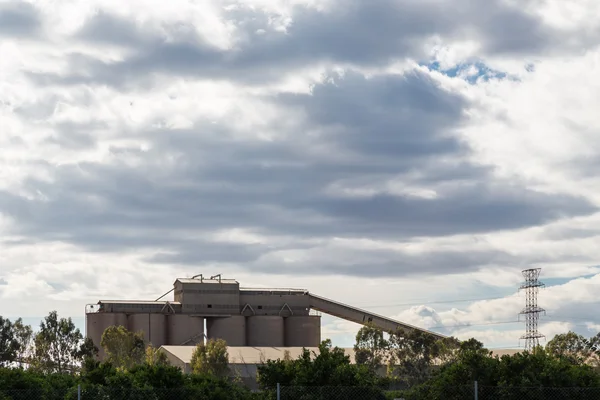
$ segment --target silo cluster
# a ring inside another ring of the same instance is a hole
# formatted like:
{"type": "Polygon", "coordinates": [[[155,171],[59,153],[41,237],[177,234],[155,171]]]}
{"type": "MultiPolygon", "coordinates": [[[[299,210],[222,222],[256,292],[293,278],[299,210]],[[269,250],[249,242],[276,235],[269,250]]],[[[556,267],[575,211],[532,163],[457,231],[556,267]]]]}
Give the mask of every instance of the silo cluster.
{"type": "Polygon", "coordinates": [[[141,332],[146,343],[158,347],[165,345],[195,345],[204,338],[204,318],[180,314],[146,313],[102,312],[86,314],[86,330],[87,334],[98,348],[100,359],[105,355],[100,344],[103,332],[110,326],[122,326],[133,332],[141,332]]]}
{"type": "Polygon", "coordinates": [[[240,289],[238,281],[218,279],[177,279],[174,284],[174,301],[99,301],[97,310],[86,313],[86,333],[100,350],[100,358],[104,356],[100,344],[102,335],[105,329],[114,325],[124,326],[130,331],[143,333],[145,341],[156,347],[164,345],[194,345],[206,338],[219,338],[225,340],[229,346],[276,347],[317,347],[320,342],[320,316],[309,315],[310,306],[307,291],[283,289],[240,289]]]}
{"type": "Polygon", "coordinates": [[[290,316],[286,317],[270,315],[259,315],[257,316],[236,316],[217,318],[207,317],[207,338],[219,338],[225,340],[229,346],[272,347],[317,347],[321,339],[320,316],[290,316]]]}

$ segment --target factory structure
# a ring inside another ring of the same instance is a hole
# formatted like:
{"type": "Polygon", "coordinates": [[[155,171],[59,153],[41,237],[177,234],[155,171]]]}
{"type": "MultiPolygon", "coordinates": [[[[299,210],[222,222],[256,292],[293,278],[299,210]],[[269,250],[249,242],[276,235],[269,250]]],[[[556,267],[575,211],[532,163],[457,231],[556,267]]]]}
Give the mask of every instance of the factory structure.
{"type": "Polygon", "coordinates": [[[229,347],[264,347],[315,348],[321,343],[321,316],[317,313],[323,313],[364,325],[369,324],[388,332],[400,329],[421,331],[439,338],[445,336],[322,297],[301,289],[269,289],[241,288],[239,283],[232,279],[223,279],[218,275],[208,278],[198,275],[191,278],[176,279],[171,290],[153,301],[113,300],[101,300],[96,304],[86,306],[86,334],[100,350],[99,358],[105,357],[100,343],[103,332],[110,326],[122,326],[131,331],[143,333],[145,341],[156,347],[169,346],[193,346],[207,339],[216,338],[225,340],[229,347]],[[160,300],[172,292],[174,301],[160,300]]]}

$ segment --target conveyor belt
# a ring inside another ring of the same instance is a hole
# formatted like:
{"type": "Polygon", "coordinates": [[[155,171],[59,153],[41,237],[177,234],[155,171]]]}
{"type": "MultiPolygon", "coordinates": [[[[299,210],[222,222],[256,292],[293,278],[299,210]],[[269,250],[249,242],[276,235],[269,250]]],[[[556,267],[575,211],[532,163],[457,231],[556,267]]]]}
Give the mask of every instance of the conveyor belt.
{"type": "Polygon", "coordinates": [[[407,330],[415,330],[432,335],[438,338],[445,338],[446,336],[385,317],[357,308],[316,295],[310,293],[310,307],[315,310],[346,320],[360,324],[365,325],[369,324],[386,332],[395,332],[400,329],[407,330]]]}

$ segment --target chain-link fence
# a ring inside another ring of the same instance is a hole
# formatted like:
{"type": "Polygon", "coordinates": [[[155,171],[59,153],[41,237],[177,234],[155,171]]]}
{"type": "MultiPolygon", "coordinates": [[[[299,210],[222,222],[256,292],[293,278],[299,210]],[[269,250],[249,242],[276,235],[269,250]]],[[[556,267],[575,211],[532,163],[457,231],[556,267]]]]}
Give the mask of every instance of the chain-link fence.
{"type": "Polygon", "coordinates": [[[487,387],[483,386],[478,388],[478,400],[600,400],[600,388],[591,388],[565,387],[561,388],[555,387],[487,387]]]}
{"type": "Polygon", "coordinates": [[[411,400],[600,400],[600,388],[508,387],[495,387],[479,386],[475,384],[464,386],[432,387],[422,386],[400,391],[392,391],[369,387],[310,386],[296,387],[281,386],[276,390],[256,393],[242,392],[233,393],[231,387],[213,387],[209,388],[189,387],[166,389],[151,388],[147,389],[131,389],[103,386],[84,388],[25,390],[0,390],[0,400],[198,400],[392,400],[396,399],[411,400]]]}
{"type": "Polygon", "coordinates": [[[74,388],[66,390],[4,390],[0,389],[0,400],[259,400],[268,399],[267,393],[254,393],[244,390],[234,391],[231,386],[213,386],[209,388],[198,387],[164,388],[123,388],[107,386],[95,386],[87,388],[74,388]]]}
{"type": "Polygon", "coordinates": [[[341,387],[321,386],[319,387],[280,387],[278,400],[385,400],[386,398],[383,390],[377,388],[363,387],[341,387]]]}
{"type": "Polygon", "coordinates": [[[438,386],[432,387],[422,386],[400,391],[387,391],[371,388],[349,387],[279,387],[279,397],[275,396],[276,400],[362,400],[391,400],[395,399],[410,400],[600,400],[600,388],[586,388],[520,387],[493,387],[479,386],[475,382],[471,385],[442,387],[438,386]]]}

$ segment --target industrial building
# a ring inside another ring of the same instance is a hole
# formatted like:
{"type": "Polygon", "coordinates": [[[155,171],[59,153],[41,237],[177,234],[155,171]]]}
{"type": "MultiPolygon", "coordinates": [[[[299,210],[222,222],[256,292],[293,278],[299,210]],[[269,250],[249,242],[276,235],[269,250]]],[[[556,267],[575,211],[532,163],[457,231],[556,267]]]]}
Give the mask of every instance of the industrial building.
{"type": "Polygon", "coordinates": [[[321,317],[310,312],[314,310],[360,324],[370,324],[388,332],[400,329],[421,331],[440,338],[445,336],[322,297],[301,289],[267,289],[241,288],[236,280],[222,278],[218,275],[208,278],[198,275],[191,278],[176,279],[171,290],[154,301],[104,300],[86,307],[86,334],[100,350],[99,358],[104,356],[100,343],[103,332],[110,326],[121,325],[131,331],[143,332],[145,341],[156,347],[167,346],[193,346],[207,338],[224,339],[229,347],[263,347],[316,348],[321,341],[321,317]],[[174,301],[160,301],[167,295],[172,292],[174,301]]]}
{"type": "MultiPolygon", "coordinates": [[[[230,370],[230,376],[238,378],[250,389],[259,389],[256,380],[259,366],[267,360],[288,359],[296,359],[302,354],[303,348],[295,347],[282,348],[274,347],[228,347],[229,366],[230,370]]],[[[188,346],[162,346],[160,349],[166,356],[170,364],[181,369],[184,373],[191,373],[191,363],[194,347],[188,346]]],[[[493,356],[513,355],[521,350],[516,349],[504,349],[500,350],[491,350],[493,356]]],[[[355,363],[355,352],[353,348],[341,348],[348,357],[351,363],[355,363]]],[[[376,373],[383,377],[387,375],[387,366],[382,364],[379,368],[376,369],[376,373]]],[[[307,348],[310,352],[313,359],[319,352],[319,348],[307,348]]]]}
{"type": "MultiPolygon", "coordinates": [[[[258,389],[257,379],[258,367],[268,360],[287,359],[297,359],[302,353],[304,348],[300,347],[289,347],[285,348],[273,347],[228,347],[228,358],[230,372],[230,376],[241,380],[245,386],[251,389],[258,389]]],[[[170,365],[180,368],[184,373],[191,373],[191,367],[190,363],[193,355],[194,347],[186,346],[161,346],[160,351],[164,353],[169,361],[170,365]]],[[[351,363],[355,363],[355,351],[351,348],[343,348],[344,353],[349,357],[351,363]]],[[[383,364],[377,371],[380,376],[385,376],[388,368],[383,364]]],[[[319,352],[318,348],[307,348],[310,352],[313,359],[319,352]]]]}

